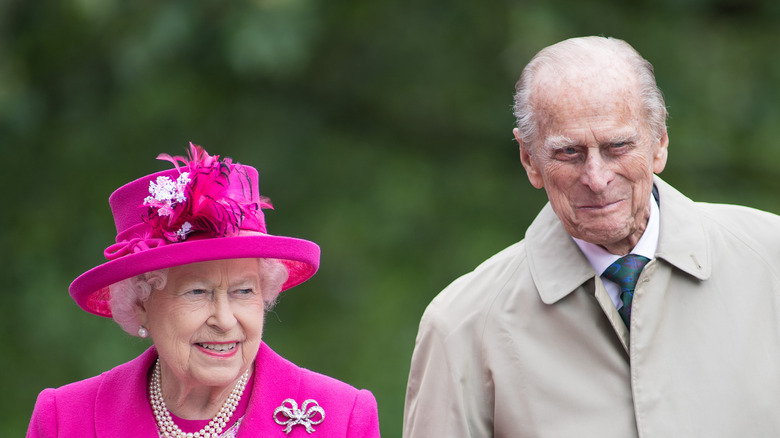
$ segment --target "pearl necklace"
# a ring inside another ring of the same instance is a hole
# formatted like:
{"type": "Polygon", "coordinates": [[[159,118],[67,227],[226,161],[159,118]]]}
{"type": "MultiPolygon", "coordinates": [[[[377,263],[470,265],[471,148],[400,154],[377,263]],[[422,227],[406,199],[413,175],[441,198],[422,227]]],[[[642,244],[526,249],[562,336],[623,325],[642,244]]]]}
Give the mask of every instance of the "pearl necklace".
{"type": "Polygon", "coordinates": [[[200,431],[192,433],[185,433],[174,423],[164,401],[160,381],[160,361],[158,357],[155,365],[149,386],[150,401],[161,436],[167,438],[217,438],[222,431],[233,414],[242,396],[250,374],[251,367],[241,376],[230,395],[214,418],[200,431]]]}

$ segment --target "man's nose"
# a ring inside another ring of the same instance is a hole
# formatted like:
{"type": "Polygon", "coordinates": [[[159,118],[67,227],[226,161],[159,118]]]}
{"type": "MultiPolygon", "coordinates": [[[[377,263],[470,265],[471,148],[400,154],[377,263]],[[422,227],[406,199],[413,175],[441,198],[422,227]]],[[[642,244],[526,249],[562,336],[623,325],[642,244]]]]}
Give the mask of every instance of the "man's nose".
{"type": "Polygon", "coordinates": [[[603,158],[599,150],[589,148],[581,178],[581,182],[590,188],[595,193],[600,193],[605,190],[607,186],[614,176],[614,173],[607,162],[603,158]]]}

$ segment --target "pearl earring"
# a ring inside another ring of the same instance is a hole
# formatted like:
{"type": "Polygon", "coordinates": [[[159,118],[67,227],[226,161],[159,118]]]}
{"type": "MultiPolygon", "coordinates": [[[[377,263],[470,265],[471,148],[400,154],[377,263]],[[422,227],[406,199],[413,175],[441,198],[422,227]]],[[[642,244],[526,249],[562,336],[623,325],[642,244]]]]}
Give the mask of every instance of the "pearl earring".
{"type": "Polygon", "coordinates": [[[142,326],[140,326],[138,332],[138,336],[142,338],[146,338],[147,337],[149,333],[148,333],[147,329],[142,326]]]}

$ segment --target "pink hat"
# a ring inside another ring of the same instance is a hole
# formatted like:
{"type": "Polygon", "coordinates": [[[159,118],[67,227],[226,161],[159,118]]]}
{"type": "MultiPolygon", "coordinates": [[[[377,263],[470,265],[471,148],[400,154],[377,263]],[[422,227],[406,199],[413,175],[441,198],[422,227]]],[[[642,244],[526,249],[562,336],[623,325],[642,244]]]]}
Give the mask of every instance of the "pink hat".
{"type": "Polygon", "coordinates": [[[109,246],[104,253],[109,261],[86,272],[74,280],[69,289],[71,296],[81,308],[91,313],[111,318],[109,286],[119,281],[154,270],[205,261],[239,258],[277,258],[286,266],[289,275],[281,290],[285,290],[304,282],[318,270],[320,250],[315,243],[300,239],[267,234],[262,208],[272,208],[268,199],[259,196],[258,171],[252,167],[235,163],[228,157],[220,161],[218,156],[209,156],[202,147],[190,143],[189,159],[162,154],[157,158],[173,162],[175,168],[145,176],[118,188],[109,199],[117,230],[116,244],[109,246]]]}

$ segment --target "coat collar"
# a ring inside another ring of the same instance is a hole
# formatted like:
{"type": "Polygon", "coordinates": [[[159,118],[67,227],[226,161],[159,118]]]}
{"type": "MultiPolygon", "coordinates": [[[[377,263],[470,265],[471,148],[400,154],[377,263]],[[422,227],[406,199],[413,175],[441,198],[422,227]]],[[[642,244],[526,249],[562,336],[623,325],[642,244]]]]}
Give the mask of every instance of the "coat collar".
{"type": "MultiPolygon", "coordinates": [[[[157,436],[157,428],[147,396],[147,375],[158,355],[152,346],[138,357],[103,374],[103,380],[96,395],[95,418],[96,436],[101,437],[115,437],[132,430],[134,436],[157,436]]],[[[248,436],[262,432],[271,436],[277,431],[282,437],[281,427],[274,422],[272,414],[285,398],[298,398],[301,380],[301,369],[277,354],[263,342],[255,361],[255,377],[247,412],[239,430],[239,437],[248,436]],[[249,415],[254,412],[267,414],[249,415]]]]}
{"type": "Polygon", "coordinates": [[[114,437],[132,430],[135,436],[143,436],[154,437],[158,436],[156,423],[147,396],[147,375],[158,355],[153,346],[131,361],[118,366],[103,374],[103,379],[96,396],[95,409],[95,428],[97,437],[114,437]]]}
{"type": "MultiPolygon", "coordinates": [[[[564,227],[548,202],[528,229],[525,237],[527,258],[533,280],[543,302],[547,304],[555,303],[598,274],[594,270],[564,227]]],[[[706,280],[711,274],[711,254],[703,224],[694,202],[683,195],[655,175],[654,183],[659,193],[660,221],[660,235],[655,257],[700,280],[706,280]]]]}
{"type": "Polygon", "coordinates": [[[656,257],[664,260],[675,267],[700,280],[707,280],[712,275],[712,255],[702,218],[699,214],[699,210],[695,203],[662,180],[656,176],[655,183],[659,190],[661,215],[660,213],[661,226],[659,242],[656,252],[656,257]]]}

